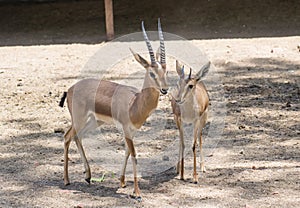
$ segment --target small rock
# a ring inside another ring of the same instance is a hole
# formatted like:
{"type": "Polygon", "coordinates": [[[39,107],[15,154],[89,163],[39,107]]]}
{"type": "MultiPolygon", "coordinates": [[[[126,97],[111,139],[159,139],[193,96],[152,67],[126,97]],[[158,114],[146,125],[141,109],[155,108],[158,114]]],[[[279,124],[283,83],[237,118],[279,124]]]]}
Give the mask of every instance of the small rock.
{"type": "Polygon", "coordinates": [[[54,133],[62,133],[63,134],[65,132],[64,129],[60,128],[55,128],[54,131],[54,133]]]}
{"type": "Polygon", "coordinates": [[[169,157],[165,155],[164,155],[162,159],[164,161],[169,161],[169,157]]]}
{"type": "Polygon", "coordinates": [[[245,129],[246,127],[244,125],[240,125],[239,127],[240,131],[241,129],[245,129]]]}
{"type": "Polygon", "coordinates": [[[17,86],[19,87],[24,85],[22,83],[18,83],[17,86]]]}
{"type": "Polygon", "coordinates": [[[239,109],[234,110],[238,113],[241,113],[241,110],[239,109]]]}
{"type": "Polygon", "coordinates": [[[250,88],[261,88],[261,86],[256,84],[253,84],[248,87],[250,88]]]}

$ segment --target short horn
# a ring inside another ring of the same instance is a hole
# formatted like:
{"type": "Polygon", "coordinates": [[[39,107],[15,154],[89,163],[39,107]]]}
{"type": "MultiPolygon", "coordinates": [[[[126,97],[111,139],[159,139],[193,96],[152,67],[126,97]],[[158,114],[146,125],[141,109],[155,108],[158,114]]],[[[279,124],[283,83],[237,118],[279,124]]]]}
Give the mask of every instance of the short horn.
{"type": "Polygon", "coordinates": [[[189,74],[188,79],[191,79],[192,68],[190,68],[190,70],[189,74]]]}
{"type": "Polygon", "coordinates": [[[160,44],[160,49],[161,53],[160,56],[160,60],[162,65],[165,64],[166,64],[165,55],[165,50],[164,39],[162,30],[161,25],[160,18],[158,18],[158,29],[160,44]]]}
{"type": "Polygon", "coordinates": [[[155,65],[156,61],[155,63],[155,58],[153,50],[148,37],[145,30],[144,26],[144,22],[142,20],[142,28],[144,39],[146,43],[149,53],[151,61],[151,65],[155,65]]]}
{"type": "Polygon", "coordinates": [[[181,78],[185,79],[184,78],[184,64],[181,69],[181,78]]]}

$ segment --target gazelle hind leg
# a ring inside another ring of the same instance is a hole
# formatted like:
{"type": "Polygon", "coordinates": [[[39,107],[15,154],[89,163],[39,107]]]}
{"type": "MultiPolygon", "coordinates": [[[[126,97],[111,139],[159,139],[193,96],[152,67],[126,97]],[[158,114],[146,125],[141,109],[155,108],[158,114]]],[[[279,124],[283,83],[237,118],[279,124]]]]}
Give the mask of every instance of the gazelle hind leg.
{"type": "Polygon", "coordinates": [[[74,138],[77,148],[80,154],[82,160],[84,164],[85,174],[85,179],[90,185],[91,176],[91,172],[90,168],[84,149],[82,145],[82,141],[81,139],[85,133],[86,133],[90,130],[94,129],[103,124],[104,123],[100,121],[96,121],[95,117],[93,116],[89,116],[87,120],[87,122],[83,129],[81,129],[79,133],[74,138]]]}
{"type": "Polygon", "coordinates": [[[91,175],[90,167],[87,160],[82,144],[80,139],[76,136],[76,138],[74,138],[75,141],[79,152],[82,160],[84,164],[85,172],[85,180],[89,183],[90,183],[91,175]]]}
{"type": "Polygon", "coordinates": [[[84,133],[91,129],[95,128],[103,123],[97,123],[93,117],[90,117],[89,119],[85,116],[80,117],[77,113],[78,118],[81,118],[76,120],[77,121],[74,125],[73,123],[72,126],[65,135],[64,152],[64,181],[65,185],[66,185],[70,184],[68,174],[68,152],[71,140],[74,139],[75,142],[78,150],[83,161],[86,175],[85,179],[89,184],[91,177],[91,173],[89,165],[87,161],[83,147],[81,143],[81,141],[80,137],[82,137],[84,133]]]}
{"type": "MultiPolygon", "coordinates": [[[[67,132],[64,137],[64,183],[65,185],[69,185],[70,183],[68,172],[68,163],[69,159],[68,155],[70,144],[73,138],[75,140],[77,147],[79,150],[80,154],[82,154],[83,149],[81,144],[79,140],[75,129],[73,125],[72,125],[67,132]]],[[[84,152],[83,153],[84,155],[84,152]]]]}
{"type": "Polygon", "coordinates": [[[73,127],[70,127],[66,134],[65,133],[64,140],[64,183],[65,185],[69,185],[70,183],[68,173],[68,160],[69,162],[68,153],[70,144],[72,139],[76,133],[73,127]]]}

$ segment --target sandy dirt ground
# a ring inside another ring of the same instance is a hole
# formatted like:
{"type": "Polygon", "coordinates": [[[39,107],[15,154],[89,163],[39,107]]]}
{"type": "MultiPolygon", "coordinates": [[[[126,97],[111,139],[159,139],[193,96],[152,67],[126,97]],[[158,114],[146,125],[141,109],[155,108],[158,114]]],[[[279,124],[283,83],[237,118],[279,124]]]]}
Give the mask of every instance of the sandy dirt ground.
{"type": "MultiPolygon", "coordinates": [[[[66,107],[62,108],[58,106],[62,93],[82,77],[84,67],[93,55],[108,44],[104,42],[103,9],[102,1],[65,1],[61,3],[26,4],[0,4],[0,61],[1,112],[0,123],[0,207],[248,207],[300,207],[300,175],[300,51],[297,47],[300,43],[300,26],[299,5],[294,1],[232,1],[186,1],[178,3],[152,1],[144,3],[119,1],[115,3],[115,19],[117,36],[124,34],[140,31],[140,21],[145,20],[150,30],[155,30],[157,15],[162,18],[164,31],[177,34],[187,38],[191,44],[201,49],[212,62],[215,68],[214,75],[221,79],[217,86],[212,86],[207,79],[208,91],[212,95],[217,91],[216,87],[223,88],[221,100],[225,102],[224,127],[220,138],[212,153],[206,155],[206,173],[199,173],[199,184],[192,184],[192,158],[187,155],[185,181],[180,180],[172,167],[166,171],[140,178],[140,183],[143,199],[140,203],[130,197],[133,189],[133,181],[131,176],[127,177],[128,184],[126,188],[119,188],[118,176],[102,161],[95,159],[97,154],[95,150],[89,156],[93,177],[100,178],[105,173],[105,181],[88,184],[84,181],[83,166],[75,144],[72,143],[70,153],[70,173],[71,185],[65,187],[63,183],[63,132],[70,126],[70,116],[66,107]]],[[[155,155],[162,151],[170,139],[178,138],[167,97],[162,97],[160,107],[156,112],[165,114],[166,123],[163,137],[141,142],[137,142],[137,151],[141,154],[151,152],[155,155]]],[[[123,151],[122,134],[114,127],[106,126],[98,133],[91,136],[110,139],[111,148],[123,151]]],[[[132,57],[116,66],[117,69],[127,64],[136,64],[132,57]]],[[[116,80],[118,70],[114,70],[108,79],[116,80]]],[[[140,134],[152,127],[147,121],[140,134]]],[[[134,73],[121,71],[122,77],[134,73]]],[[[214,119],[210,118],[208,126],[212,126],[214,119]]],[[[122,161],[116,161],[118,168],[122,161]]],[[[171,66],[170,71],[176,70],[171,66]]],[[[212,102],[217,101],[213,96],[212,102]]],[[[206,129],[204,137],[208,134],[206,129]]]]}

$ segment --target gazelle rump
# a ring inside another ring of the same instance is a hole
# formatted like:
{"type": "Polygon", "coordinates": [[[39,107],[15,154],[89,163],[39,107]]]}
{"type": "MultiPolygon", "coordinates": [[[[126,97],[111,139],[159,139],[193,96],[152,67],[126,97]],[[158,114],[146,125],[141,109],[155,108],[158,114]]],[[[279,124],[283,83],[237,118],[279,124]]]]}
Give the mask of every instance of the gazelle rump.
{"type": "Polygon", "coordinates": [[[158,27],[160,42],[160,48],[159,61],[155,59],[152,47],[145,31],[143,21],[142,24],[143,35],[146,42],[150,57],[151,62],[149,62],[139,55],[130,49],[136,60],[145,68],[146,72],[144,78],[142,90],[140,92],[137,88],[103,80],[91,79],[85,79],[78,82],[69,89],[62,98],[60,105],[62,106],[65,98],[67,97],[68,108],[70,112],[72,121],[72,125],[65,135],[64,150],[64,181],[65,185],[69,185],[68,166],[68,152],[70,143],[73,138],[83,161],[85,170],[85,180],[90,184],[91,174],[90,168],[82,145],[81,139],[84,133],[103,124],[112,124],[116,122],[121,124],[125,139],[126,145],[125,158],[120,177],[121,187],[125,187],[125,172],[128,158],[131,155],[133,167],[134,179],[134,192],[138,200],[141,200],[139,185],[138,187],[136,153],[133,142],[133,138],[135,133],[143,124],[157,106],[160,92],[166,95],[168,88],[166,77],[167,72],[166,68],[165,53],[163,34],[161,29],[160,20],[158,20],[158,27]]]}
{"type": "Polygon", "coordinates": [[[179,159],[177,167],[177,173],[181,172],[180,173],[180,179],[184,180],[184,151],[185,147],[184,142],[183,123],[193,123],[193,154],[194,158],[193,163],[193,180],[196,184],[198,180],[196,164],[196,151],[197,139],[199,140],[200,154],[200,169],[203,173],[205,171],[204,162],[204,157],[202,149],[202,131],[206,123],[207,119],[208,108],[209,102],[209,97],[205,86],[201,79],[207,74],[210,67],[210,62],[204,65],[197,74],[193,78],[191,75],[192,71],[191,67],[188,77],[185,77],[184,70],[184,66],[177,61],[176,62],[176,69],[179,79],[175,93],[173,93],[171,102],[172,108],[174,115],[174,119],[179,130],[180,139],[179,150],[179,159]]]}

